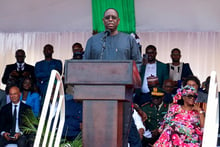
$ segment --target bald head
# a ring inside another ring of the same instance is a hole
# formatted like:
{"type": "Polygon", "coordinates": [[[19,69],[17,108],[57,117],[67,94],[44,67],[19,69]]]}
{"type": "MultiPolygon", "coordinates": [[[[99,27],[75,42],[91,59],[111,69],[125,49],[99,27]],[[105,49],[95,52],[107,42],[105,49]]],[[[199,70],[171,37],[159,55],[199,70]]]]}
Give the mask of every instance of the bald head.
{"type": "Polygon", "coordinates": [[[16,86],[12,86],[9,90],[9,94],[11,102],[15,104],[17,104],[20,100],[21,92],[20,94],[20,89],[16,86]]]}

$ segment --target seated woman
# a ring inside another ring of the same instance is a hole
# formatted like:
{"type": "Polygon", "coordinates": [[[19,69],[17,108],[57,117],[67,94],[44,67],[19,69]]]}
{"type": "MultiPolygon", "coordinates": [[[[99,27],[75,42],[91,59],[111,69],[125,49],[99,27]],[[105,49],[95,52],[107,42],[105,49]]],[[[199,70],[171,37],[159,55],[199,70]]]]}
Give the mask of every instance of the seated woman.
{"type": "Polygon", "coordinates": [[[36,92],[34,90],[34,85],[31,79],[27,77],[28,78],[24,78],[23,82],[22,80],[21,89],[21,95],[20,100],[24,103],[25,103],[30,106],[31,106],[32,110],[34,113],[35,117],[38,117],[40,109],[40,95],[36,92]]]}
{"type": "Polygon", "coordinates": [[[195,89],[192,87],[187,85],[181,89],[178,89],[177,93],[174,97],[174,103],[170,108],[164,118],[164,119],[163,123],[159,129],[160,132],[162,132],[159,138],[154,145],[154,147],[167,146],[165,147],[182,146],[187,146],[200,147],[202,144],[202,137],[203,133],[202,128],[204,127],[204,123],[205,119],[204,112],[198,105],[195,105],[195,101],[197,97],[197,93],[195,89]]]}

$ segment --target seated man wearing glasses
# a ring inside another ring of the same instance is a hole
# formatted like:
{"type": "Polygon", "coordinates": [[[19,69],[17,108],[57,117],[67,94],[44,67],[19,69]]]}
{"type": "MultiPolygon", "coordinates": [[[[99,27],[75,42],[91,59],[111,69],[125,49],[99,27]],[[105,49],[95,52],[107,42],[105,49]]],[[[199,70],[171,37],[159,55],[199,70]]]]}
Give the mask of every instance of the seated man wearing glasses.
{"type": "Polygon", "coordinates": [[[26,57],[25,53],[23,49],[18,49],[15,54],[16,60],[17,62],[13,64],[6,65],[6,66],[2,79],[2,83],[6,84],[10,78],[16,80],[16,83],[18,87],[19,85],[22,80],[22,78],[27,77],[31,78],[34,82],[35,81],[34,66],[30,65],[26,63],[25,62],[25,57],[26,57]]]}

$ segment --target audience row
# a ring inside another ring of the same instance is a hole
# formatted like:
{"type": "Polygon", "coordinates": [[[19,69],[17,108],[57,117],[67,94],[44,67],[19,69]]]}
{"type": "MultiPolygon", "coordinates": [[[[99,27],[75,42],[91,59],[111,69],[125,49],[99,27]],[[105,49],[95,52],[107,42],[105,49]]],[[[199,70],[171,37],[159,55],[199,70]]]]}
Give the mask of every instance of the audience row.
{"type": "MultiPolygon", "coordinates": [[[[201,85],[199,79],[194,76],[189,64],[187,63],[180,62],[181,52],[178,48],[173,49],[171,52],[172,63],[164,64],[156,59],[157,51],[156,47],[152,45],[146,46],[146,48],[140,68],[140,76],[142,80],[142,86],[140,89],[136,89],[133,101],[137,106],[137,112],[142,118],[143,124],[145,128],[143,132],[143,127],[138,128],[140,137],[141,137],[143,146],[153,145],[160,135],[159,129],[161,126],[164,117],[173,103],[173,99],[176,94],[177,89],[188,85],[193,87],[198,94],[196,101],[202,110],[205,110],[205,104],[207,101],[207,90],[208,86],[207,82],[202,85],[203,90],[201,90],[201,85]],[[143,119],[144,115],[146,119],[143,119]]],[[[32,110],[35,117],[39,117],[44,100],[51,71],[55,68],[61,75],[63,69],[61,60],[53,59],[53,46],[49,44],[44,46],[43,54],[44,52],[45,59],[36,63],[34,67],[24,62],[26,56],[24,50],[18,49],[15,54],[17,62],[6,66],[2,79],[2,83],[6,84],[6,89],[0,91],[1,98],[0,105],[0,111],[2,106],[12,101],[12,92],[10,95],[10,88],[14,87],[18,87],[20,92],[19,99],[20,101],[29,105],[32,110]]],[[[73,100],[73,95],[66,92],[66,120],[63,133],[63,137],[69,140],[73,140],[81,130],[82,116],[82,104],[73,100]]],[[[76,43],[72,46],[73,52],[73,59],[83,59],[83,49],[81,43],[76,43]]]]}

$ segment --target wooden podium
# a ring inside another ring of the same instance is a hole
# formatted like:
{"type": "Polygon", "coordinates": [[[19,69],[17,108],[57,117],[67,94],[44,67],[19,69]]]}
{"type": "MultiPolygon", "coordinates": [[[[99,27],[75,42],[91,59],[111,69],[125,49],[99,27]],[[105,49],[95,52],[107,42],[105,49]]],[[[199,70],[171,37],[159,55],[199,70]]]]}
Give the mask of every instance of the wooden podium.
{"type": "Polygon", "coordinates": [[[127,146],[128,129],[131,117],[131,104],[133,92],[133,87],[141,87],[141,80],[135,62],[130,60],[120,61],[91,60],[65,60],[65,84],[74,84],[74,100],[83,100],[83,147],[118,147],[127,146]]]}

